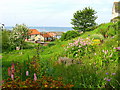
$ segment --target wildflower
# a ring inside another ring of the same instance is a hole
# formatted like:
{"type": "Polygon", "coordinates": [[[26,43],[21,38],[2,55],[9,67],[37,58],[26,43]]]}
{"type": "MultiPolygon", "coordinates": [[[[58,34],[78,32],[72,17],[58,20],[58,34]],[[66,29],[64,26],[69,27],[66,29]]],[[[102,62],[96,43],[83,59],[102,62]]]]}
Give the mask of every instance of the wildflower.
{"type": "Polygon", "coordinates": [[[111,55],[108,57],[112,57],[112,53],[111,55]]]}
{"type": "Polygon", "coordinates": [[[118,47],[114,49],[120,50],[120,47],[118,47]]]}
{"type": "Polygon", "coordinates": [[[11,77],[13,81],[14,79],[14,74],[12,72],[11,77]]]}
{"type": "Polygon", "coordinates": [[[81,46],[79,45],[79,47],[83,47],[81,46]]]}
{"type": "Polygon", "coordinates": [[[107,80],[106,76],[104,79],[105,80],[107,80]]]}
{"type": "Polygon", "coordinates": [[[36,73],[34,73],[34,81],[38,80],[37,79],[36,73]]]}
{"type": "Polygon", "coordinates": [[[11,69],[14,69],[14,62],[11,67],[11,69]]]}
{"type": "Polygon", "coordinates": [[[108,75],[108,73],[105,74],[108,75]]]}
{"type": "Polygon", "coordinates": [[[99,39],[95,39],[92,41],[101,41],[99,39]]]}
{"type": "Polygon", "coordinates": [[[116,73],[112,73],[112,75],[116,75],[116,73]]]}
{"type": "Polygon", "coordinates": [[[14,66],[15,68],[14,62],[11,67],[12,73],[16,72],[15,71],[15,69],[14,66]]]}
{"type": "Polygon", "coordinates": [[[84,43],[83,43],[84,46],[88,44],[84,43]]]}
{"type": "Polygon", "coordinates": [[[101,51],[104,52],[104,50],[101,51]]]}
{"type": "Polygon", "coordinates": [[[96,55],[96,53],[93,54],[96,55]]]}
{"type": "Polygon", "coordinates": [[[0,84],[5,82],[4,81],[3,79],[1,82],[0,80],[0,84]]]}
{"type": "Polygon", "coordinates": [[[110,37],[113,38],[114,38],[114,36],[110,37]]]}
{"type": "Polygon", "coordinates": [[[27,72],[26,70],[26,76],[30,75],[29,74],[28,70],[27,72]]]}
{"type": "Polygon", "coordinates": [[[94,61],[94,66],[96,64],[94,61]]]}
{"type": "Polygon", "coordinates": [[[66,45],[61,45],[63,47],[66,45]]]}
{"type": "Polygon", "coordinates": [[[11,71],[9,66],[8,68],[8,75],[9,77],[11,75],[11,71]]]}
{"type": "Polygon", "coordinates": [[[111,81],[111,79],[107,79],[107,81],[111,81]]]}
{"type": "Polygon", "coordinates": [[[48,85],[43,86],[46,87],[48,87],[48,85]]]}
{"type": "Polygon", "coordinates": [[[108,50],[104,51],[105,54],[109,53],[108,52],[108,50]]]}

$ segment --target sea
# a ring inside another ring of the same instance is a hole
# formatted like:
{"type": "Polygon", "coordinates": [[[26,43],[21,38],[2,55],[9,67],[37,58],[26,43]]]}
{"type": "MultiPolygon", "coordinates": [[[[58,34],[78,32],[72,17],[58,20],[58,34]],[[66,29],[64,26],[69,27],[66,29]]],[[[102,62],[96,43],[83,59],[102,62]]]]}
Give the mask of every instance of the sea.
{"type": "MultiPolygon", "coordinates": [[[[72,27],[27,27],[30,29],[36,29],[40,32],[66,32],[70,30],[73,30],[72,27]]],[[[13,27],[7,26],[6,25],[5,29],[10,30],[12,30],[13,27]]]]}

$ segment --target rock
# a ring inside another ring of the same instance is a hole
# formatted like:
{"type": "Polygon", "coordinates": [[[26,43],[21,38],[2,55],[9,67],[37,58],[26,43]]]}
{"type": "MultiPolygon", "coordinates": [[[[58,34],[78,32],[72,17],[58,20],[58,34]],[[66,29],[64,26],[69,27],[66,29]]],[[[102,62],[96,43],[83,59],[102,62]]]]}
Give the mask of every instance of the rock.
{"type": "Polygon", "coordinates": [[[66,57],[59,57],[58,62],[57,60],[58,64],[65,64],[67,66],[73,64],[75,64],[73,59],[66,57]]]}

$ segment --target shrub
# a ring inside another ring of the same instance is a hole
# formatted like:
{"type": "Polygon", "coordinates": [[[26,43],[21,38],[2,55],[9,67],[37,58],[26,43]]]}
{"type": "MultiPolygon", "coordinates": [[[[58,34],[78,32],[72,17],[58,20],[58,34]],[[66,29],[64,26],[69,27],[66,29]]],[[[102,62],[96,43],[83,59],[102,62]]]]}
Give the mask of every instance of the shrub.
{"type": "Polygon", "coordinates": [[[92,34],[94,35],[90,36],[90,39],[98,39],[103,40],[105,38],[100,34],[92,34]]]}
{"type": "Polygon", "coordinates": [[[86,55],[91,54],[89,53],[94,52],[93,46],[91,45],[92,43],[90,39],[85,39],[79,38],[79,39],[74,41],[73,43],[69,43],[68,47],[67,45],[68,50],[67,48],[67,52],[69,56],[70,57],[77,57],[81,58],[86,55]]]}
{"type": "Polygon", "coordinates": [[[78,36],[80,36],[80,34],[76,31],[66,31],[68,32],[64,33],[60,39],[60,40],[64,41],[65,40],[69,40],[78,36]]]}
{"type": "Polygon", "coordinates": [[[118,30],[118,25],[119,27],[118,23],[112,24],[114,23],[109,23],[107,24],[103,24],[99,27],[99,31],[98,32],[104,36],[104,38],[113,36],[117,34],[118,30]]]}
{"type": "Polygon", "coordinates": [[[108,30],[109,29],[107,33],[108,36],[113,36],[117,34],[118,32],[118,24],[114,24],[110,26],[109,26],[108,30]]]}

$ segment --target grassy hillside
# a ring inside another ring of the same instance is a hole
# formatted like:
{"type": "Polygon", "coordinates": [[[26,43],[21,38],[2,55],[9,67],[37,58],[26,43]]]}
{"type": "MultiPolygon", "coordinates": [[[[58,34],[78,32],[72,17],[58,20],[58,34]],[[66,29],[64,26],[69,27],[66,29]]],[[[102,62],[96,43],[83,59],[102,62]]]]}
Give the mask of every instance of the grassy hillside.
{"type": "MultiPolygon", "coordinates": [[[[32,57],[37,55],[36,49],[26,49],[18,51],[14,51],[7,53],[3,53],[2,64],[3,62],[3,79],[9,78],[8,77],[7,72],[7,68],[10,67],[12,62],[16,63],[18,62],[23,64],[20,64],[20,65],[16,64],[16,68],[21,65],[22,65],[21,69],[20,67],[21,72],[25,72],[22,74],[25,74],[26,70],[30,71],[31,73],[30,77],[33,78],[33,73],[36,72],[38,77],[39,78],[40,78],[44,75],[45,76],[51,76],[55,78],[57,80],[58,77],[62,77],[62,81],[64,84],[68,84],[68,83],[72,84],[76,89],[76,87],[83,88],[93,88],[112,87],[112,88],[120,86],[120,82],[118,79],[120,74],[118,70],[118,51],[120,50],[117,50],[118,44],[118,27],[117,29],[118,24],[108,23],[107,24],[103,24],[99,25],[96,29],[92,31],[86,32],[79,37],[77,37],[71,40],[66,41],[62,41],[58,40],[52,43],[56,44],[52,46],[43,46],[45,47],[39,46],[41,47],[39,51],[39,57],[32,57]],[[70,63],[58,63],[59,56],[60,57],[67,57],[74,60],[73,62],[81,62],[76,64],[66,65],[70,63]],[[36,66],[34,69],[34,65],[29,62],[33,62],[34,60],[36,64],[36,66]],[[32,67],[31,69],[28,66],[32,67]],[[26,63],[30,64],[26,65],[26,63]]],[[[22,80],[26,79],[25,75],[21,76],[18,73],[16,75],[20,76],[22,80]]],[[[47,83],[48,87],[50,86],[47,83]]]]}

